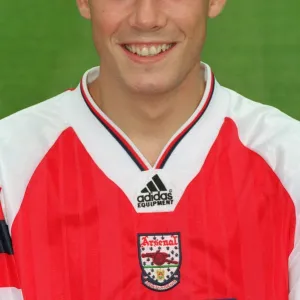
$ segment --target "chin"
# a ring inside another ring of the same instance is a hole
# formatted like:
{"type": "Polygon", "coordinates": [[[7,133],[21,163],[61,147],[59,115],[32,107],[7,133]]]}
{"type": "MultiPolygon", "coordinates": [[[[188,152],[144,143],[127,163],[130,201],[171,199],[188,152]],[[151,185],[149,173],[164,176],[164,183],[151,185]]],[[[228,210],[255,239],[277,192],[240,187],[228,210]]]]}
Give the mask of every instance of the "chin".
{"type": "Polygon", "coordinates": [[[146,78],[142,81],[141,78],[131,78],[131,80],[126,79],[126,83],[127,87],[134,92],[138,93],[151,95],[160,94],[166,93],[173,89],[177,85],[172,83],[170,80],[166,80],[166,77],[162,78],[159,76],[152,76],[155,78],[146,78]]]}
{"type": "Polygon", "coordinates": [[[152,83],[136,84],[129,85],[130,89],[141,94],[146,94],[150,95],[161,94],[165,93],[171,90],[171,87],[167,84],[163,84],[162,82],[158,83],[156,83],[150,82],[152,83]]]}

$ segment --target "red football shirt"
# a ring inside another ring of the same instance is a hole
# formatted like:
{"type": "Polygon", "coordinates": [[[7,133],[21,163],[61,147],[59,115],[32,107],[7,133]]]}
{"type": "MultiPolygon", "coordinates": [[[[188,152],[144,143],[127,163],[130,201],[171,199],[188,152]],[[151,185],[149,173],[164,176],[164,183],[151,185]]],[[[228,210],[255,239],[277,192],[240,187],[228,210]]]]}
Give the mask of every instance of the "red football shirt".
{"type": "Polygon", "coordinates": [[[77,88],[6,118],[0,122],[0,184],[1,188],[0,239],[0,300],[7,300],[248,300],[300,300],[300,124],[274,108],[255,103],[221,86],[206,64],[206,89],[202,100],[194,113],[170,140],[153,167],[147,161],[126,135],[96,106],[87,89],[87,83],[97,76],[100,68],[94,68],[86,72],[77,88]]]}

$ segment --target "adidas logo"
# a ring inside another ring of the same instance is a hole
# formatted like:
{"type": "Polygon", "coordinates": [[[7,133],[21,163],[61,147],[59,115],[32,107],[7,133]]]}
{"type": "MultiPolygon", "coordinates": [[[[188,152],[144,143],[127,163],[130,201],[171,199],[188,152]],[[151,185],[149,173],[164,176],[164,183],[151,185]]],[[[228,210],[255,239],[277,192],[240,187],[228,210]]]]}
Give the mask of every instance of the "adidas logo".
{"type": "Polygon", "coordinates": [[[164,184],[158,175],[153,175],[152,180],[147,183],[146,187],[141,190],[140,194],[137,198],[138,206],[138,208],[148,207],[160,205],[172,205],[173,203],[173,199],[172,190],[167,190],[164,184]]]}

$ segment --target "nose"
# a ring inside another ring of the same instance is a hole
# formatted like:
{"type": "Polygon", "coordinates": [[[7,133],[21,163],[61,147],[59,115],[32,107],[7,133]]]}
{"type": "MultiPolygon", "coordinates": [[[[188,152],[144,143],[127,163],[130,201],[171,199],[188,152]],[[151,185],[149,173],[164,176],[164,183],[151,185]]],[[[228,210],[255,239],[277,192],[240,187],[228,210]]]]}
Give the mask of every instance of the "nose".
{"type": "Polygon", "coordinates": [[[166,25],[166,17],[160,9],[159,4],[158,4],[160,0],[135,0],[133,12],[130,16],[129,20],[130,26],[139,30],[144,31],[154,31],[160,29],[166,25]]]}

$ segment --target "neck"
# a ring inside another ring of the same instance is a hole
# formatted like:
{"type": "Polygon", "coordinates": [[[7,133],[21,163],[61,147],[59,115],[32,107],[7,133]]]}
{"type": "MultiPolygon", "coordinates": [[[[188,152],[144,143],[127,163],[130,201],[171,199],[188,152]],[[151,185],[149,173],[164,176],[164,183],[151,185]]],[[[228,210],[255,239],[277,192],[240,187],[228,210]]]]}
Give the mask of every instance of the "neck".
{"type": "Polygon", "coordinates": [[[114,82],[107,77],[103,70],[97,79],[89,85],[89,90],[95,102],[100,108],[132,141],[139,149],[149,161],[154,162],[156,158],[160,153],[165,145],[174,134],[188,119],[193,113],[199,104],[205,89],[204,70],[202,65],[198,64],[177,89],[164,94],[146,95],[136,94],[117,87],[118,83],[114,82]],[[153,158],[149,158],[150,155],[145,155],[146,149],[153,149],[153,158]]]}

